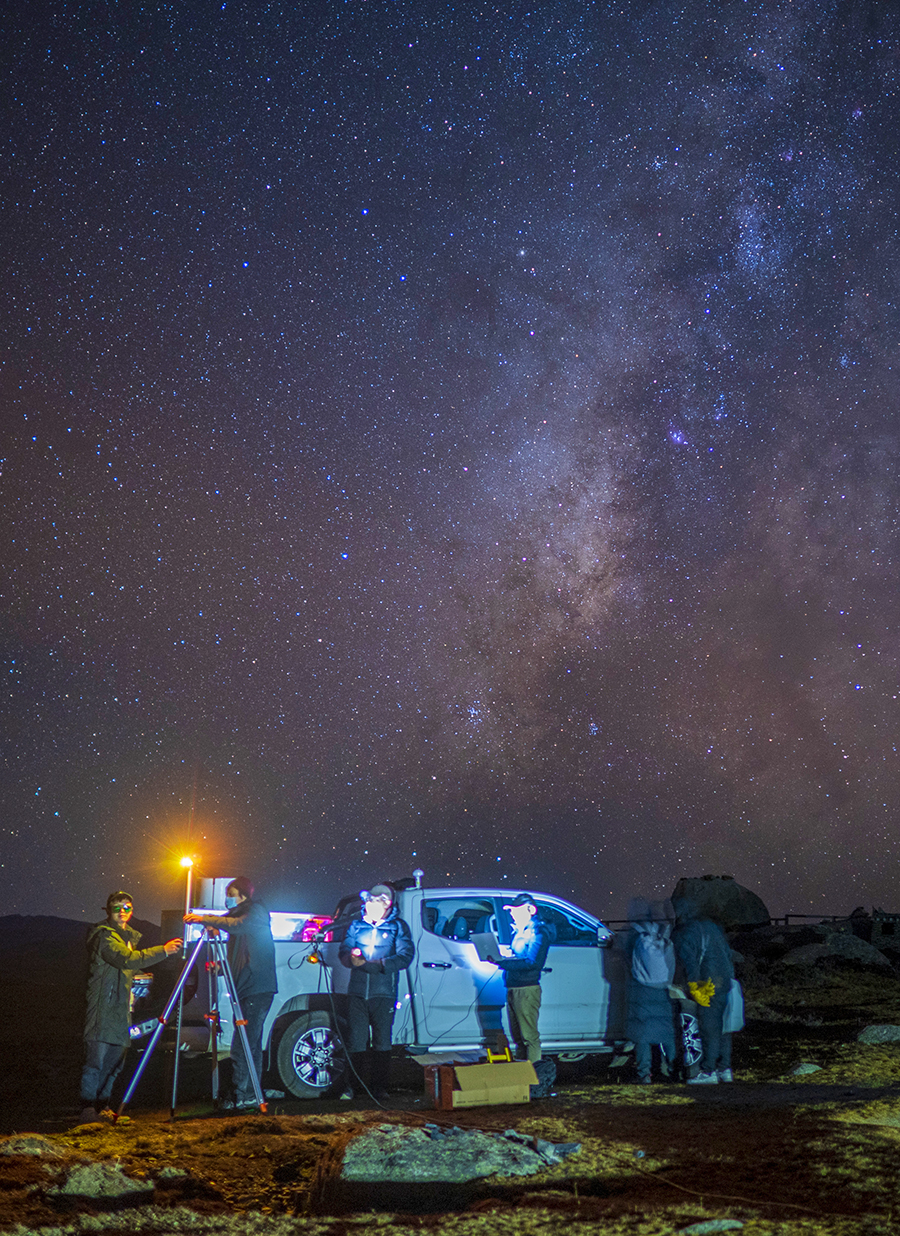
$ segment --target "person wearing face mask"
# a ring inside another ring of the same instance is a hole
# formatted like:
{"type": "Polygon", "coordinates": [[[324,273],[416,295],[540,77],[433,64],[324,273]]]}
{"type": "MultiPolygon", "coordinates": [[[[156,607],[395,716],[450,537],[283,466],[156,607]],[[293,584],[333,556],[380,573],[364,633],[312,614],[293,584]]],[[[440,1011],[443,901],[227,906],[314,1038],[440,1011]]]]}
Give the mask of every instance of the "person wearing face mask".
{"type": "MultiPolygon", "coordinates": [[[[234,977],[235,987],[246,1024],[247,1035],[257,1079],[262,1086],[262,1030],[277,988],[274,944],[269,913],[264,905],[254,897],[255,887],[247,877],[240,876],[230,881],[226,891],[226,915],[185,914],[184,922],[222,930],[228,933],[226,955],[234,977]]],[[[240,1034],[235,1031],[231,1047],[234,1095],[232,1111],[238,1112],[256,1110],[257,1104],[240,1034]]]]}
{"type": "Polygon", "coordinates": [[[391,1052],[391,1032],[398,991],[399,972],[409,967],[414,955],[414,947],[409,927],[399,914],[391,887],[385,884],[376,884],[363,898],[361,915],[352,921],[339,950],[339,960],[351,970],[348,986],[348,1032],[345,1045],[353,1067],[341,1099],[352,1099],[354,1095],[354,1076],[364,1086],[367,1074],[372,1096],[380,1103],[388,1098],[391,1052]],[[371,1054],[367,1051],[371,1030],[371,1054]]]}
{"type": "Polygon", "coordinates": [[[110,894],[107,900],[105,920],[92,928],[86,940],[90,959],[84,1032],[85,1060],[81,1080],[82,1124],[100,1119],[111,1120],[115,1117],[109,1106],[114,1083],[122,1069],[130,1039],[131,990],[135,973],[158,963],[179,952],[183,940],[175,938],[163,945],[139,950],[140,933],[130,925],[133,912],[133,899],[125,890],[110,894]]]}

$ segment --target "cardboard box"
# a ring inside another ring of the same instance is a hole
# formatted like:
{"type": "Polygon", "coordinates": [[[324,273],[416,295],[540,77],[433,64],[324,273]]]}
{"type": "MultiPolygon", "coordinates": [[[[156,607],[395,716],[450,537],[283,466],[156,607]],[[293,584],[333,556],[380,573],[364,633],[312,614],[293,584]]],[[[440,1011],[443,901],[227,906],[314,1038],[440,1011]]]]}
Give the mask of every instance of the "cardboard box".
{"type": "Polygon", "coordinates": [[[426,1091],[436,1108],[447,1110],[455,1108],[526,1103],[530,1101],[530,1087],[538,1081],[533,1065],[527,1061],[487,1064],[432,1064],[424,1066],[426,1091]]]}

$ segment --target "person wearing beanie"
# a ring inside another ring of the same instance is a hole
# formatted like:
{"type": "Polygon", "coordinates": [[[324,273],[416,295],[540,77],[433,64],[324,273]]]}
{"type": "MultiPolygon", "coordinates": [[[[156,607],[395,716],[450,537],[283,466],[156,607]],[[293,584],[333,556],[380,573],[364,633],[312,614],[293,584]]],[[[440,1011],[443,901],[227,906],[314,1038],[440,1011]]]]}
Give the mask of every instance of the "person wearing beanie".
{"type": "Polygon", "coordinates": [[[348,1030],[346,1046],[351,1068],[342,1098],[354,1098],[354,1083],[371,1087],[371,1096],[381,1103],[388,1098],[391,1052],[391,1032],[398,992],[399,972],[410,965],[414,955],[414,947],[409,926],[399,915],[392,888],[385,884],[376,884],[363,897],[361,914],[351,922],[339,951],[339,959],[351,972],[348,987],[348,1030]],[[371,1031],[371,1053],[367,1051],[371,1031]]]}

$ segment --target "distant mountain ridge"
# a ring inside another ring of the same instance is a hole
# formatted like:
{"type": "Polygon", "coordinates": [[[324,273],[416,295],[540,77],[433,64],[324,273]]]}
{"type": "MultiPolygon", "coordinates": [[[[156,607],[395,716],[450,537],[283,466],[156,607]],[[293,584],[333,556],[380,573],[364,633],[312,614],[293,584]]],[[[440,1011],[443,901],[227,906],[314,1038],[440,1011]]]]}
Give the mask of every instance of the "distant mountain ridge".
{"type": "MultiPolygon", "coordinates": [[[[83,983],[87,967],[86,938],[94,924],[52,916],[0,915],[0,970],[7,976],[30,982],[61,981],[67,985],[73,981],[83,983]]],[[[161,942],[159,925],[141,920],[133,920],[133,925],[142,935],[142,946],[149,947],[161,942]]]]}

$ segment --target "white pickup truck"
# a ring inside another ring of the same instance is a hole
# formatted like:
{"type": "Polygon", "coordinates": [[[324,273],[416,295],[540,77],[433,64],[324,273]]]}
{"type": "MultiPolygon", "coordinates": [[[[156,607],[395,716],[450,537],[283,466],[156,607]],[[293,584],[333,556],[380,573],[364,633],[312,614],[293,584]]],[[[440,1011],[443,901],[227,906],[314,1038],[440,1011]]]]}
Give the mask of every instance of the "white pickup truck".
{"type": "MultiPolygon", "coordinates": [[[[508,951],[512,927],[509,913],[502,908],[521,890],[508,888],[439,888],[409,887],[397,891],[397,908],[411,929],[416,953],[410,968],[401,972],[392,1041],[414,1054],[471,1050],[495,1043],[498,1030],[508,1031],[502,973],[492,964],[480,961],[471,934],[493,930],[504,953],[508,951]]],[[[340,1082],[343,1065],[340,1037],[349,972],[337,959],[343,927],[359,912],[359,896],[342,900],[334,920],[303,914],[272,913],[279,989],[264,1027],[263,1042],[285,1088],[299,1098],[323,1096],[340,1082]]],[[[557,929],[542,975],[541,1037],[545,1054],[572,1060],[591,1054],[612,1053],[623,1043],[627,978],[624,952],[617,946],[615,933],[591,914],[553,895],[535,893],[540,916],[557,929]]],[[[220,991],[221,1046],[229,1046],[233,1030],[230,1001],[223,984],[220,991]]]]}
{"type": "MultiPolygon", "coordinates": [[[[425,1052],[462,1052],[496,1044],[498,1030],[509,1035],[502,973],[492,964],[478,959],[472,933],[493,931],[503,952],[508,954],[513,922],[504,908],[521,889],[429,889],[399,886],[396,904],[412,932],[416,955],[408,970],[401,970],[392,1041],[416,1056],[425,1052]]],[[[263,1028],[263,1046],[284,1087],[299,1099],[316,1099],[338,1086],[345,1066],[339,1036],[344,1025],[348,971],[336,956],[347,925],[360,912],[360,896],[342,899],[333,917],[273,912],[271,916],[279,988],[263,1028]]],[[[540,916],[557,929],[541,978],[540,1036],[545,1055],[569,1060],[627,1049],[624,1039],[628,982],[626,955],[615,933],[591,913],[550,894],[534,892],[540,916]]],[[[686,1064],[695,1064],[701,1052],[691,1001],[680,1004],[686,1064]]],[[[220,1049],[230,1047],[233,1028],[229,994],[219,981],[220,1049]]],[[[189,937],[196,938],[201,928],[188,928],[189,937]]],[[[227,880],[215,880],[223,893],[227,880]]],[[[210,905],[205,910],[223,910],[224,906],[210,905]]]]}

